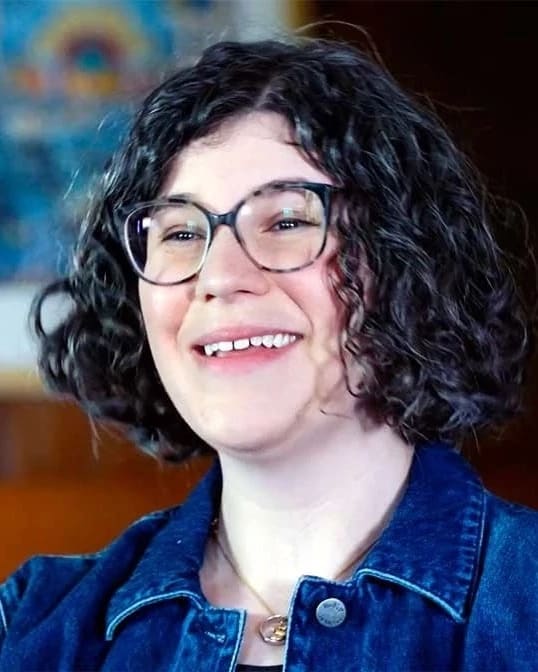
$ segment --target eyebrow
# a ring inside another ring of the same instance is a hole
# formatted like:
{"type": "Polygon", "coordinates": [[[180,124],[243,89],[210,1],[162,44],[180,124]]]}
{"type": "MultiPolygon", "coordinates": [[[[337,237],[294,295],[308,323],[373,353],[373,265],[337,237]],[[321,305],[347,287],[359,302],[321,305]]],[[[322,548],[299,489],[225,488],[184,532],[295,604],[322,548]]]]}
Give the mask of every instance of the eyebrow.
{"type": "MultiPolygon", "coordinates": [[[[317,180],[308,179],[304,177],[295,176],[295,177],[278,178],[256,186],[246,192],[243,198],[263,188],[284,183],[294,183],[317,182],[317,180]]],[[[180,192],[167,195],[163,195],[162,198],[171,199],[176,199],[197,200],[196,194],[189,192],[180,192]]]]}
{"type": "Polygon", "coordinates": [[[166,199],[179,199],[192,200],[196,200],[196,195],[192,193],[186,192],[182,193],[181,191],[180,193],[164,194],[160,197],[166,199]]]}

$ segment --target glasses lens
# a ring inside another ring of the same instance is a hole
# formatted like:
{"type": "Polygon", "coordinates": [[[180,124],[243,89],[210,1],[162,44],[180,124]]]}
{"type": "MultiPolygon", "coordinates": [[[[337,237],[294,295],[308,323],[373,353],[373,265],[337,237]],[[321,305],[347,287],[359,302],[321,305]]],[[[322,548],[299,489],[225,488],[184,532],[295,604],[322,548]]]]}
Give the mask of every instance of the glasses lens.
{"type": "Polygon", "coordinates": [[[272,188],[258,193],[247,199],[238,212],[236,224],[239,235],[248,253],[258,264],[273,270],[291,270],[305,266],[315,260],[322,250],[326,228],[325,217],[325,209],[322,199],[314,191],[298,187],[272,188]]]}
{"type": "Polygon", "coordinates": [[[139,273],[147,280],[161,284],[173,284],[185,279],[198,271],[205,253],[209,232],[209,223],[204,213],[191,203],[163,204],[153,203],[140,207],[131,213],[126,222],[126,236],[128,251],[139,273]]]}

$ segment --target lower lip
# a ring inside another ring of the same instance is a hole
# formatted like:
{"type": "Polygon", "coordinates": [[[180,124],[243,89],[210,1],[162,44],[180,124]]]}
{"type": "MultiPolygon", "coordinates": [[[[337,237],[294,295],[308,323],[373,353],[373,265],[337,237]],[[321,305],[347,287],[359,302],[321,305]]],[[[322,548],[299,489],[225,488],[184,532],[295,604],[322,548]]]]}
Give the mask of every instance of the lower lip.
{"type": "Polygon", "coordinates": [[[297,345],[300,339],[299,339],[288,345],[278,348],[274,347],[266,348],[262,346],[250,348],[242,351],[232,351],[220,356],[207,356],[195,350],[194,353],[198,363],[214,372],[231,373],[246,373],[257,368],[262,365],[268,364],[284,357],[297,345]]]}

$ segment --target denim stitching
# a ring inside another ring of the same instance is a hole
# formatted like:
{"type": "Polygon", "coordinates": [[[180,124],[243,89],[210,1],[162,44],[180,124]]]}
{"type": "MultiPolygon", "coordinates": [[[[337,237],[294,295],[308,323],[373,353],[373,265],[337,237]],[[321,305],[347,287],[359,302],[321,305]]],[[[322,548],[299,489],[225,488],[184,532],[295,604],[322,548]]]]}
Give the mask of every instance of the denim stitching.
{"type": "Polygon", "coordinates": [[[236,668],[237,663],[237,659],[244,635],[244,630],[246,622],[246,612],[242,609],[240,616],[240,635],[237,639],[233,654],[229,672],[233,672],[236,668]]]}
{"type": "Polygon", "coordinates": [[[462,613],[453,608],[451,605],[434,593],[416,584],[401,578],[401,577],[371,569],[358,572],[361,574],[387,580],[387,581],[411,590],[423,596],[428,598],[447,611],[454,620],[459,623],[464,623],[465,619],[462,613]]]}
{"type": "Polygon", "coordinates": [[[105,637],[106,641],[110,641],[113,639],[114,633],[118,625],[127,617],[139,609],[145,606],[172,598],[189,596],[193,598],[195,602],[199,605],[199,598],[200,597],[189,591],[172,591],[174,592],[156,595],[139,601],[133,604],[129,607],[118,614],[114,620],[108,626],[105,637]]]}
{"type": "Polygon", "coordinates": [[[7,620],[3,604],[1,600],[0,601],[0,617],[1,621],[5,634],[7,634],[8,629],[7,624],[7,620]]]}

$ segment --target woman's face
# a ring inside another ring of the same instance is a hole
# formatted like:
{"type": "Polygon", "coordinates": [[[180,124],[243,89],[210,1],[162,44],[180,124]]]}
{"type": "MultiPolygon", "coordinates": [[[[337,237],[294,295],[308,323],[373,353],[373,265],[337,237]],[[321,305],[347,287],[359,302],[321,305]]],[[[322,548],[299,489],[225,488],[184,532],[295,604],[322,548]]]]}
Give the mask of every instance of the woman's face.
{"type": "MultiPolygon", "coordinates": [[[[218,227],[203,268],[195,278],[177,286],[154,286],[140,280],[139,293],[148,339],[158,372],[168,394],[181,416],[207,442],[218,450],[238,451],[255,450],[316,433],[326,417],[319,410],[348,414],[353,413],[353,398],[346,390],[338,346],[342,330],[342,309],[328,283],[328,266],[338,244],[331,229],[325,250],[315,263],[298,271],[286,273],[273,273],[259,269],[247,257],[228,228],[218,227]],[[233,340],[280,333],[297,335],[296,340],[281,348],[255,348],[207,357],[199,347],[201,343],[233,340]]],[[[275,180],[296,180],[330,183],[328,177],[310,164],[291,143],[290,131],[282,117],[267,113],[254,113],[230,123],[214,137],[195,141],[178,156],[161,191],[161,196],[186,193],[215,213],[228,211],[253,189],[275,180]]]]}

